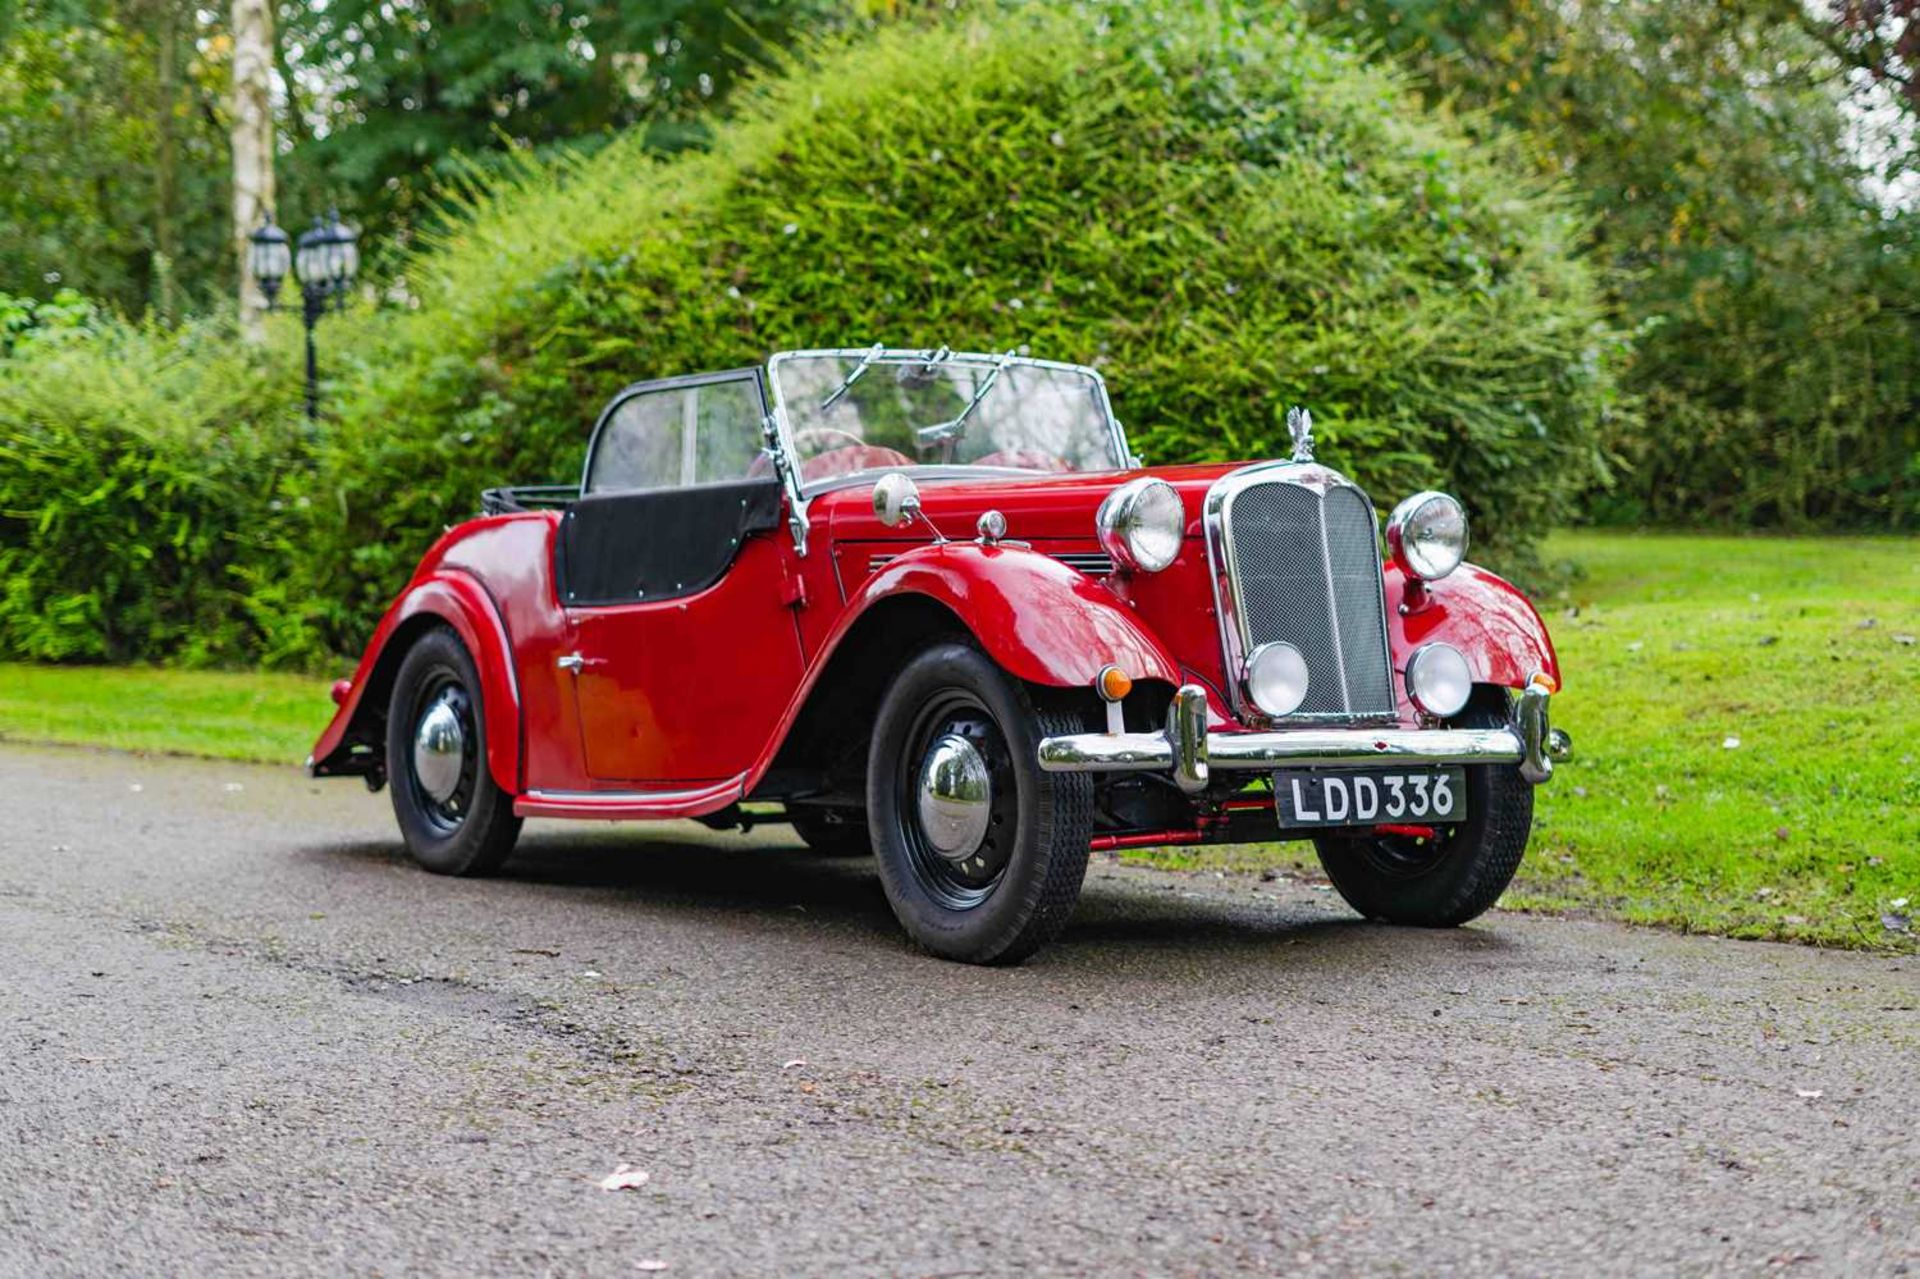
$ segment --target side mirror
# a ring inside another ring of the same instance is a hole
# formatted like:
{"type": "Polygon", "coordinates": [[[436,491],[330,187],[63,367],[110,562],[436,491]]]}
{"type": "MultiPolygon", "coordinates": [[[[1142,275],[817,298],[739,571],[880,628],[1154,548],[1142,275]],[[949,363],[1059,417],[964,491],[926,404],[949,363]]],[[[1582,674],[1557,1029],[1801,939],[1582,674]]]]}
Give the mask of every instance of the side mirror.
{"type": "Polygon", "coordinates": [[[875,483],[873,494],[873,510],[884,526],[891,528],[903,525],[920,515],[921,505],[917,487],[910,478],[899,472],[885,474],[875,483]]]}

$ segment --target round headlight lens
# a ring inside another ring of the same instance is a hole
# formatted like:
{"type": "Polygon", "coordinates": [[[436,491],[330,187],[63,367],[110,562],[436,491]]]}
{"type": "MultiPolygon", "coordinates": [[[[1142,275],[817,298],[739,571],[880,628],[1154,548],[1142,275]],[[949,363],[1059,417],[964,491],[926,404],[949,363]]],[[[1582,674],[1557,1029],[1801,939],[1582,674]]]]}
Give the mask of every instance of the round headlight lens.
{"type": "Polygon", "coordinates": [[[1185,510],[1177,491],[1164,480],[1143,477],[1117,487],[1103,500],[1096,517],[1099,540],[1118,569],[1155,572],[1168,568],[1178,556],[1184,534],[1185,510]]]}
{"type": "Polygon", "coordinates": [[[1448,644],[1435,642],[1425,645],[1415,651],[1409,659],[1406,671],[1406,682],[1409,698],[1420,711],[1435,718],[1448,719],[1465,707],[1472,690],[1472,673],[1466,658],[1459,650],[1448,644]]]}
{"type": "Polygon", "coordinates": [[[1297,648],[1284,642],[1271,642],[1257,647],[1247,660],[1246,679],[1247,690],[1254,703],[1263,713],[1276,718],[1292,714],[1304,702],[1309,686],[1309,671],[1304,658],[1297,648]]]}
{"type": "Polygon", "coordinates": [[[1389,553],[1405,572],[1428,581],[1444,578],[1463,562],[1468,547],[1468,526],[1464,510],[1457,500],[1444,493],[1429,491],[1415,494],[1399,504],[1390,517],[1386,528],[1389,553]]]}

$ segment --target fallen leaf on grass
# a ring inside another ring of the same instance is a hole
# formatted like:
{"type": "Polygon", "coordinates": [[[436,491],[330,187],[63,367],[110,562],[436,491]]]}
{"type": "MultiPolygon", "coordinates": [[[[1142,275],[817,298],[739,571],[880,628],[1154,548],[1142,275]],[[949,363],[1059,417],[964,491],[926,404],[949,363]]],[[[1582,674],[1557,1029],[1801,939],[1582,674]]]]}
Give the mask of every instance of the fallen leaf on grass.
{"type": "Polygon", "coordinates": [[[598,1184],[603,1191],[614,1191],[641,1188],[648,1183],[650,1176],[648,1172],[625,1163],[619,1163],[613,1172],[600,1180],[598,1184]]]}

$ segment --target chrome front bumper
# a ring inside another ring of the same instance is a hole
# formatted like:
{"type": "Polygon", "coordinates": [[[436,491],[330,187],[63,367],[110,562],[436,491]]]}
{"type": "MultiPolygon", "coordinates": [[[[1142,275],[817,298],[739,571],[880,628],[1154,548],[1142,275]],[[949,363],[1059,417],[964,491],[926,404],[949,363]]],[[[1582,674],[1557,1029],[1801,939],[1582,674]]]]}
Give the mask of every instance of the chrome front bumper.
{"type": "Polygon", "coordinates": [[[1037,748],[1041,769],[1051,772],[1166,772],[1189,794],[1206,788],[1212,769],[1262,771],[1279,767],[1343,766],[1385,762],[1436,764],[1518,764],[1524,779],[1537,785],[1551,777],[1554,762],[1571,757],[1571,741],[1566,732],[1549,727],[1547,688],[1531,683],[1519,696],[1510,726],[1484,729],[1303,729],[1290,731],[1209,733],[1206,691],[1196,684],[1180,687],[1169,706],[1167,727],[1163,733],[1090,733],[1045,738],[1037,748]]]}

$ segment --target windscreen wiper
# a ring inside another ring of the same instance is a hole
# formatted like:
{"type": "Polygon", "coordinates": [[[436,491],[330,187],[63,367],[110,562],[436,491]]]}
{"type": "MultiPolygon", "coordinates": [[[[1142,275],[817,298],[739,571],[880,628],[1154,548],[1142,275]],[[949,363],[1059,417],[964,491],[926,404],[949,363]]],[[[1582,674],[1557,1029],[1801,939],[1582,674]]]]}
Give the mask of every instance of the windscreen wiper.
{"type": "Polygon", "coordinates": [[[953,420],[917,429],[915,434],[919,440],[926,443],[939,443],[960,438],[968,419],[992,389],[1004,369],[1016,355],[1016,349],[1010,349],[996,359],[990,370],[961,412],[953,420]]]}
{"type": "Polygon", "coordinates": [[[861,359],[842,382],[819,406],[819,411],[823,413],[830,409],[849,392],[853,385],[884,352],[884,344],[876,342],[861,359]]]}

